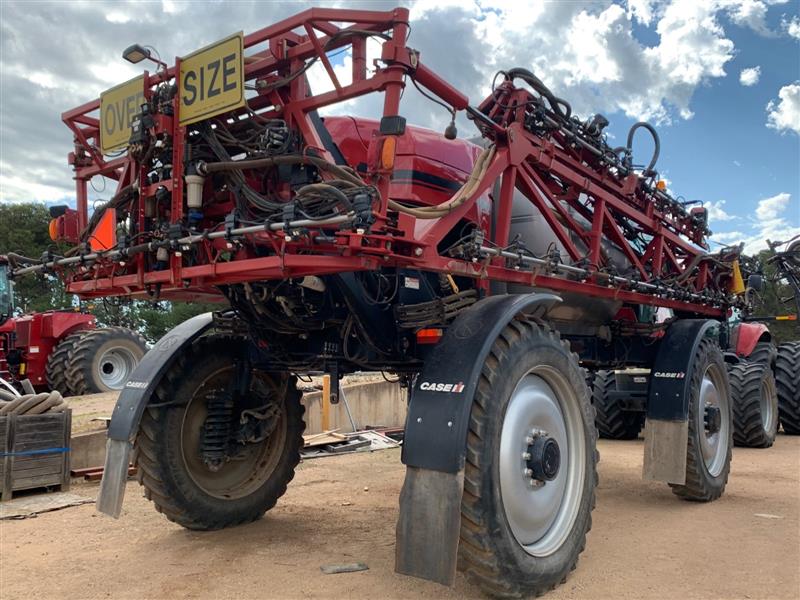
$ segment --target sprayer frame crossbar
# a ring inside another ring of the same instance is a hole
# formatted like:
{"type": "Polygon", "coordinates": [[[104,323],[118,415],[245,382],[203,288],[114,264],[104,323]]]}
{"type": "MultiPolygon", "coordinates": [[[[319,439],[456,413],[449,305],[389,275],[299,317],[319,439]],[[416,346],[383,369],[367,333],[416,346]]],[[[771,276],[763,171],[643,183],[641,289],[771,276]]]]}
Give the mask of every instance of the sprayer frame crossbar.
{"type": "MultiPolygon", "coordinates": [[[[311,111],[373,92],[384,92],[383,117],[400,116],[400,99],[408,77],[459,112],[465,109],[496,148],[479,181],[449,214],[426,220],[389,207],[392,169],[381,152],[388,135],[376,131],[369,145],[366,181],[377,188],[381,201],[374,208],[374,223],[367,232],[341,223],[316,223],[299,233],[270,225],[240,228],[222,237],[219,231],[191,236],[171,246],[167,268],[146,271],[143,254],[160,246],[156,240],[127,249],[79,255],[38,266],[67,272],[68,291],[86,297],[117,295],[145,298],[156,290],[160,298],[189,299],[217,296],[216,286],[231,283],[377,269],[383,266],[408,267],[474,277],[485,290],[491,280],[518,283],[637,304],[655,305],[716,317],[723,316],[728,301],[720,291],[706,292],[714,273],[685,212],[662,213],[639,175],[600,168],[589,154],[557,132],[542,137],[523,127],[522,111],[491,112],[494,94],[478,108],[470,107],[468,98],[419,61],[419,53],[405,45],[409,30],[407,8],[384,12],[313,8],[244,37],[246,83],[259,91],[248,106],[265,119],[279,118],[300,133],[307,147],[315,147],[320,157],[333,161],[310,118],[311,111]],[[572,260],[584,265],[570,269],[508,249],[512,199],[516,188],[540,210],[572,260]],[[489,193],[496,197],[494,233],[477,256],[458,258],[440,255],[436,245],[489,193]],[[313,95],[302,76],[271,89],[269,83],[296,72],[314,57],[321,62],[333,84],[333,90],[313,95]],[[604,237],[620,247],[635,271],[618,277],[608,271],[600,243],[604,237]],[[352,55],[352,81],[340,83],[326,52],[345,49],[352,55]],[[381,61],[372,72],[367,70],[366,31],[383,37],[381,61]],[[201,263],[185,266],[180,252],[196,244],[201,263]],[[643,252],[637,252],[625,238],[632,228],[647,242],[643,252]],[[591,228],[580,227],[567,205],[591,223],[591,228]],[[272,256],[258,256],[250,250],[256,245],[271,248],[272,256]],[[491,194],[496,180],[500,180],[499,194],[491,194]],[[580,250],[574,240],[579,238],[588,250],[580,250]],[[232,250],[234,259],[221,257],[232,250]]],[[[118,181],[118,191],[136,185],[141,198],[154,194],[158,186],[171,186],[171,223],[184,220],[184,146],[187,130],[178,124],[179,96],[175,94],[173,117],[157,113],[153,130],[170,135],[173,145],[173,170],[170,181],[146,185],[144,172],[128,154],[108,160],[99,153],[99,99],[62,114],[62,119],[75,135],[76,151],[69,156],[75,170],[79,227],[88,226],[87,185],[92,176],[102,175],[118,181]]],[[[158,83],[172,82],[180,71],[180,58],[174,66],[154,75],[144,72],[145,98],[151,98],[158,83]]],[[[143,201],[134,217],[141,232],[146,229],[143,201]]],[[[226,115],[230,120],[246,113],[248,109],[238,109],[226,115]]],[[[530,94],[506,84],[512,94],[530,94]]]]}

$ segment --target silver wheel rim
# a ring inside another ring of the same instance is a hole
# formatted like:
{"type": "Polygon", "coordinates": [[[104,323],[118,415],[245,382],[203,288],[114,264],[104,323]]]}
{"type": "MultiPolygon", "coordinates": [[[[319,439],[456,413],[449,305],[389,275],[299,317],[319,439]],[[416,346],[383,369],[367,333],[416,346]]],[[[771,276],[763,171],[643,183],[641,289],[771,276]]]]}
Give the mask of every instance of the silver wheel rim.
{"type": "Polygon", "coordinates": [[[138,361],[133,352],[126,348],[120,347],[109,349],[102,354],[99,359],[98,364],[99,377],[104,386],[114,390],[122,389],[136,365],[138,361]]]}
{"type": "Polygon", "coordinates": [[[586,454],[583,421],[577,396],[571,384],[563,375],[551,367],[540,365],[531,370],[519,381],[507,405],[501,432],[499,460],[500,492],[505,515],[515,539],[529,555],[548,556],[561,547],[571,531],[579,513],[586,468],[585,460],[586,454]],[[530,476],[525,472],[526,466],[524,455],[528,447],[527,439],[533,430],[544,431],[559,444],[561,459],[560,469],[554,479],[533,487],[530,476]]]}
{"type": "Polygon", "coordinates": [[[771,434],[776,425],[777,392],[773,382],[769,378],[765,378],[762,382],[760,399],[759,400],[763,426],[764,430],[767,434],[771,434]]]}
{"type": "Polygon", "coordinates": [[[716,364],[709,364],[706,369],[702,379],[699,397],[699,409],[696,416],[700,441],[701,451],[706,469],[711,476],[716,477],[722,472],[726,461],[730,434],[729,403],[722,377],[722,373],[716,364]],[[706,427],[705,420],[706,411],[710,408],[715,408],[720,411],[720,426],[718,431],[712,432],[706,427]]]}

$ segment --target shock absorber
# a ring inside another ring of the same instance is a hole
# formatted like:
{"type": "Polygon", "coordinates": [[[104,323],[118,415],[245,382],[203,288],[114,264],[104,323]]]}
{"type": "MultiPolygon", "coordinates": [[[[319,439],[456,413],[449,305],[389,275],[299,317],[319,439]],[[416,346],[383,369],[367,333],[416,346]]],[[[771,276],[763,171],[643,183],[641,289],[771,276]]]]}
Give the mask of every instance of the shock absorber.
{"type": "Polygon", "coordinates": [[[207,395],[207,407],[208,413],[204,423],[200,448],[201,458],[211,471],[218,471],[227,460],[234,404],[231,394],[216,390],[207,395]]]}

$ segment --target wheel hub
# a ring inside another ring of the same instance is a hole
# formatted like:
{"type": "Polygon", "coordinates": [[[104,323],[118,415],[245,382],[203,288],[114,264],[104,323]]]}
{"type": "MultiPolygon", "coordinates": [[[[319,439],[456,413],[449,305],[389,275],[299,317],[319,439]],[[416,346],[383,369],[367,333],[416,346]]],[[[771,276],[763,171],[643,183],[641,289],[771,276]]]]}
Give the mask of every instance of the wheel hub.
{"type": "Polygon", "coordinates": [[[536,556],[548,556],[558,548],[568,534],[576,516],[581,496],[584,468],[583,458],[585,452],[582,423],[578,401],[572,387],[562,374],[548,366],[541,365],[534,368],[520,380],[512,394],[504,415],[500,443],[500,490],[504,512],[514,537],[527,553],[536,556]]]}
{"type": "Polygon", "coordinates": [[[710,405],[705,407],[704,421],[705,429],[709,434],[713,434],[719,432],[721,428],[721,412],[718,406],[710,405]]]}
{"type": "Polygon", "coordinates": [[[558,474],[561,461],[561,452],[558,442],[553,438],[548,436],[546,432],[535,432],[528,443],[526,455],[530,457],[526,461],[526,468],[525,473],[530,475],[531,479],[542,484],[548,481],[553,481],[558,474]]]}

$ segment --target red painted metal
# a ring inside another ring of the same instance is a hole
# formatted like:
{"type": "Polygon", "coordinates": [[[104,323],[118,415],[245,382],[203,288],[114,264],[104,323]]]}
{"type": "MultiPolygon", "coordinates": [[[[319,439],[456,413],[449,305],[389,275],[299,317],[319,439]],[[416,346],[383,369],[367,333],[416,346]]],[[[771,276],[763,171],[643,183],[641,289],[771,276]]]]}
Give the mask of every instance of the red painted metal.
{"type": "MultiPolygon", "coordinates": [[[[615,176],[595,157],[575,146],[561,131],[538,136],[525,127],[523,109],[533,96],[506,80],[477,108],[493,122],[480,125],[497,150],[480,183],[462,204],[441,218],[426,220],[389,210],[389,199],[419,205],[435,205],[445,201],[453,190],[399,174],[417,170],[444,181],[464,181],[480,149],[460,141],[448,141],[412,127],[398,141],[393,170],[382,167],[378,159],[385,138],[374,121],[329,117],[327,128],[352,167],[363,166],[362,176],[379,190],[382,202],[375,210],[375,223],[368,232],[341,231],[335,226],[313,228],[307,238],[286,243],[284,231],[267,231],[248,236],[230,261],[225,244],[203,240],[191,265],[176,251],[164,266],[141,254],[123,264],[102,258],[66,271],[69,291],[85,297],[116,295],[192,299],[214,295],[216,285],[257,280],[404,266],[508,282],[518,282],[631,303],[664,306],[695,314],[722,317],[726,308],[721,297],[727,285],[726,274],[705,260],[703,230],[695,227],[690,216],[645,187],[638,175],[615,176]],[[477,263],[440,255],[438,245],[463,221],[478,223],[494,246],[507,246],[513,195],[518,190],[538,207],[573,261],[582,261],[592,273],[582,280],[568,279],[551,272],[522,271],[496,257],[477,263]],[[608,239],[621,248],[641,282],[669,282],[687,293],[718,292],[715,302],[643,293],[620,285],[609,286],[598,273],[608,268],[600,240],[608,239]],[[335,240],[315,243],[313,237],[321,232],[335,240]],[[490,223],[490,203],[497,203],[495,223],[490,223]],[[578,224],[576,214],[592,224],[587,231],[578,224]],[[495,198],[494,182],[501,182],[495,198]]],[[[422,63],[419,52],[407,47],[408,10],[402,7],[387,12],[314,8],[244,36],[246,81],[257,94],[248,100],[249,108],[234,110],[224,118],[237,119],[251,109],[264,119],[283,119],[289,128],[301,132],[306,146],[316,148],[320,156],[331,159],[311,121],[312,111],[359,96],[383,92],[383,117],[401,115],[401,93],[410,78],[459,111],[469,107],[469,99],[422,63]],[[313,94],[303,76],[277,87],[272,84],[316,58],[320,59],[334,89],[313,94]],[[349,49],[353,58],[350,82],[338,78],[326,52],[349,49]],[[382,34],[381,62],[368,73],[364,32],[382,34]]],[[[162,185],[170,191],[170,223],[186,223],[183,170],[187,131],[174,118],[157,119],[153,133],[173,140],[173,172],[169,178],[150,185],[130,155],[109,159],[99,154],[98,99],[64,113],[61,117],[75,135],[75,149],[69,160],[74,166],[81,226],[87,223],[86,182],[100,173],[118,181],[118,191],[136,183],[141,194],[136,215],[138,242],[150,240],[143,205],[162,185]]],[[[211,201],[200,228],[216,229],[231,200],[211,201]]],[[[156,75],[144,74],[149,98],[158,82],[174,82],[179,64],[156,75]]],[[[178,92],[173,101],[173,114],[178,115],[178,92]]]]}
{"type": "Polygon", "coordinates": [[[732,335],[736,354],[741,357],[747,358],[755,350],[756,346],[759,342],[772,340],[768,327],[762,323],[739,323],[734,329],[732,335]]]}
{"type": "Polygon", "coordinates": [[[48,358],[60,341],[73,332],[90,329],[96,327],[96,318],[92,315],[78,312],[58,311],[46,311],[9,319],[0,326],[0,377],[13,380],[28,378],[37,390],[47,389],[46,368],[48,358]],[[13,352],[17,353],[12,368],[9,364],[9,355],[13,352]],[[19,365],[24,365],[22,374],[19,365]]]}

